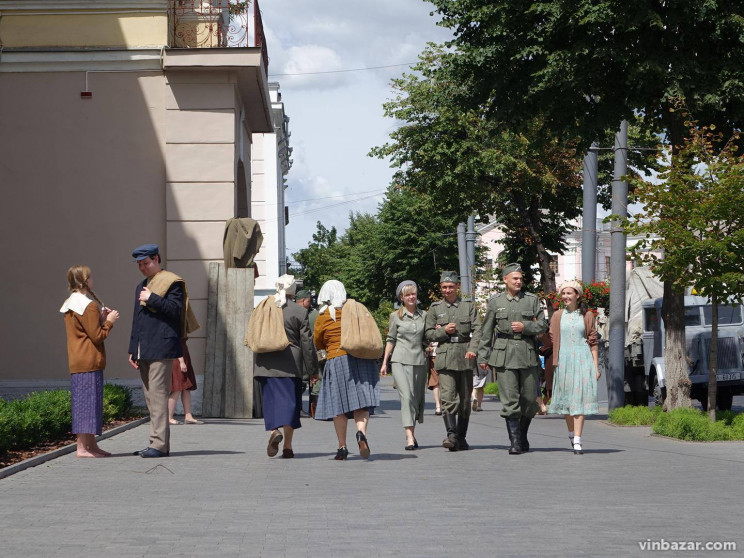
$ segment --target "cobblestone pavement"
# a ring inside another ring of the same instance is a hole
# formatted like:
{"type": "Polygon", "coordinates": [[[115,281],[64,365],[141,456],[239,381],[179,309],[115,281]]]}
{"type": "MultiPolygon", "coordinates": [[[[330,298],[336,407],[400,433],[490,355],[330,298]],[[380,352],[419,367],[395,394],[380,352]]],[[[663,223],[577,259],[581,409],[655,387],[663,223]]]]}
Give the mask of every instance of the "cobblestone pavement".
{"type": "MultiPolygon", "coordinates": [[[[77,459],[72,453],[0,480],[0,551],[3,557],[280,557],[311,556],[502,557],[639,556],[649,554],[639,544],[664,541],[737,542],[738,551],[710,554],[737,555],[744,547],[741,525],[741,479],[744,469],[744,443],[694,444],[650,436],[650,429],[610,427],[600,416],[586,422],[583,457],[571,453],[562,417],[536,417],[529,434],[533,452],[519,456],[507,455],[507,437],[498,400],[486,398],[483,412],[472,414],[469,438],[472,451],[451,453],[440,447],[445,429],[429,398],[424,424],[417,427],[418,451],[405,451],[397,395],[387,377],[382,384],[382,407],[370,422],[368,434],[372,455],[368,462],[359,458],[350,422],[348,462],[334,462],[335,438],[332,424],[305,419],[295,438],[296,459],[267,458],[263,421],[207,419],[205,424],[172,427],[172,456],[155,461],[130,455],[147,444],[149,425],[144,424],[100,443],[115,455],[107,459],[77,459]]],[[[667,552],[663,555],[702,556],[705,552],[667,552]]]]}

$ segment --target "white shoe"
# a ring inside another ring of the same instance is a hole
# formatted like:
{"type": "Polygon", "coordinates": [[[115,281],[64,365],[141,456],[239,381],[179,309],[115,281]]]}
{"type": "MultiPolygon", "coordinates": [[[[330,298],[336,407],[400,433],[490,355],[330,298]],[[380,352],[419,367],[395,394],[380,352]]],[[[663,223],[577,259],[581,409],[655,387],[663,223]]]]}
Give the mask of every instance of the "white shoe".
{"type": "Polygon", "coordinates": [[[581,444],[574,444],[573,446],[574,454],[577,455],[581,455],[583,454],[583,450],[581,444]]]}

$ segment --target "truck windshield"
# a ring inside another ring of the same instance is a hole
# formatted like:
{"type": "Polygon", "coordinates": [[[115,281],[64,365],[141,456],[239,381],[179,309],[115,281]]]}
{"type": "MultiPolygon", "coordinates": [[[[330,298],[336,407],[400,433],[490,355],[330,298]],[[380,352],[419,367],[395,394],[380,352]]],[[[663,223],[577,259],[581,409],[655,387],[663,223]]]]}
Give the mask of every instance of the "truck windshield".
{"type": "Polygon", "coordinates": [[[685,307],[685,317],[684,315],[685,322],[685,326],[697,326],[701,325],[700,308],[699,306],[692,306],[688,307],[685,307]]]}
{"type": "MultiPolygon", "coordinates": [[[[742,315],[741,306],[737,305],[718,305],[718,325],[742,324],[742,315]]],[[[706,325],[712,325],[712,306],[708,305],[703,307],[704,320],[706,325]]]]}

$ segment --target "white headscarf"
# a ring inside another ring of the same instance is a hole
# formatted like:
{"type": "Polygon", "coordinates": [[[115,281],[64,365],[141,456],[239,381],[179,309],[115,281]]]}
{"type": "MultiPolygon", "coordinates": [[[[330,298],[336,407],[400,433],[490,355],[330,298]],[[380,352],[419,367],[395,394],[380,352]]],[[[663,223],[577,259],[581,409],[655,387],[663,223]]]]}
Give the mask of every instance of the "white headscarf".
{"type": "Polygon", "coordinates": [[[320,303],[319,314],[321,314],[327,309],[332,320],[336,322],[336,314],[335,309],[342,307],[346,300],[347,296],[344,285],[339,280],[328,280],[321,288],[317,298],[319,305],[320,303]]]}
{"type": "Polygon", "coordinates": [[[286,304],[287,299],[287,295],[294,295],[297,287],[295,279],[293,275],[286,274],[281,276],[277,279],[276,286],[277,293],[275,299],[277,306],[281,308],[286,304]]]}

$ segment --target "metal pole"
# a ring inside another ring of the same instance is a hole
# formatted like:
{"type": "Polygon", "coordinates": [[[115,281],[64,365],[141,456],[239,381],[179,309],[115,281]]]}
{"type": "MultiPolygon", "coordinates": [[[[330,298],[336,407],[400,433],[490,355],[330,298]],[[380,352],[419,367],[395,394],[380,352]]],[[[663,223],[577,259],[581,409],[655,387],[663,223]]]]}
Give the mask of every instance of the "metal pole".
{"type": "Polygon", "coordinates": [[[596,259],[596,243],[597,237],[596,233],[597,211],[598,165],[597,143],[593,143],[584,159],[583,176],[583,219],[582,242],[582,280],[587,283],[595,281],[596,259]]]}
{"type": "Polygon", "coordinates": [[[475,244],[476,236],[474,228],[475,226],[475,215],[469,216],[467,221],[466,246],[468,284],[470,287],[470,294],[474,296],[475,292],[474,270],[475,266],[475,244]]]}
{"type": "Polygon", "coordinates": [[[464,222],[458,224],[457,229],[458,249],[461,286],[461,291],[463,296],[469,296],[470,290],[467,266],[466,232],[466,226],[464,222]]]}
{"type": "MultiPolygon", "coordinates": [[[[619,220],[612,220],[611,226],[610,286],[609,331],[609,371],[607,379],[608,405],[610,411],[624,405],[624,383],[625,361],[624,356],[625,334],[625,322],[626,254],[626,236],[619,220]]],[[[628,123],[623,121],[615,139],[614,151],[615,155],[614,174],[612,184],[612,213],[621,219],[627,217],[628,185],[621,178],[627,174],[627,145],[628,123]]]]}

